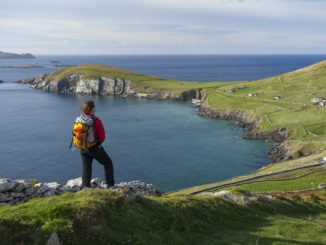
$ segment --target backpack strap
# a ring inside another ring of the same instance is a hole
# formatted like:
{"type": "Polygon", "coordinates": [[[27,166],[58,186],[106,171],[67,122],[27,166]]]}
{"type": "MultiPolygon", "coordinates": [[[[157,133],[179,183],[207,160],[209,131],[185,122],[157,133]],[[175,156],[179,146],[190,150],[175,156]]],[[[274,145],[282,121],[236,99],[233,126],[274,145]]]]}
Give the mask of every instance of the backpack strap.
{"type": "MultiPolygon", "coordinates": [[[[94,132],[95,134],[95,119],[97,119],[99,118],[95,116],[91,116],[91,117],[93,120],[93,126],[92,124],[94,132]]],[[[98,140],[100,139],[95,139],[96,145],[94,146],[100,146],[101,144],[102,143],[98,140]]]]}

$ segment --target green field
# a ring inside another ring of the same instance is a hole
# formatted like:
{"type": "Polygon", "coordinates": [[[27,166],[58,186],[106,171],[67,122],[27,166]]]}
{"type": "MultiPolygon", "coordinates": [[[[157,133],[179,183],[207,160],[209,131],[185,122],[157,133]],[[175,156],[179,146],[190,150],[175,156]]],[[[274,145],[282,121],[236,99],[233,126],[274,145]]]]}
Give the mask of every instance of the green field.
{"type": "Polygon", "coordinates": [[[295,200],[281,198],[271,203],[260,201],[244,206],[230,203],[219,198],[213,197],[196,197],[187,195],[155,197],[138,197],[133,200],[126,199],[124,193],[116,193],[112,191],[86,190],[79,193],[33,200],[25,204],[14,207],[0,207],[0,235],[2,244],[45,244],[52,232],[56,231],[62,244],[188,244],[308,244],[326,244],[326,192],[321,192],[295,200]]]}

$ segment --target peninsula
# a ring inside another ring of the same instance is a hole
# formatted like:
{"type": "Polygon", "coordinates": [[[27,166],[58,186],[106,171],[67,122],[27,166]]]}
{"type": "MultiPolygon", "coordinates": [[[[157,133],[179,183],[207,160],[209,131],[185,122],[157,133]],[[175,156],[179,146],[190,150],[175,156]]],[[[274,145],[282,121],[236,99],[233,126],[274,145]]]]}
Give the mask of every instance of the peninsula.
{"type": "Polygon", "coordinates": [[[17,59],[35,59],[35,55],[34,57],[33,55],[28,53],[24,54],[9,53],[0,51],[0,59],[8,59],[12,58],[17,59]]]}

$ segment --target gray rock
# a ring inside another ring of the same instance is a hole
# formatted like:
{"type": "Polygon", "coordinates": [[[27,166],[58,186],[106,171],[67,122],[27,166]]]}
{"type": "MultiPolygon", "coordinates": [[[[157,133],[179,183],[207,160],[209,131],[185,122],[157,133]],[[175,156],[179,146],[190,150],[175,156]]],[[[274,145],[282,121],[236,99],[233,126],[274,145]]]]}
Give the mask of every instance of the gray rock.
{"type": "Polygon", "coordinates": [[[50,237],[46,244],[47,245],[61,245],[60,240],[56,232],[53,232],[50,237]]]}
{"type": "Polygon", "coordinates": [[[80,177],[78,178],[69,180],[66,185],[70,187],[72,187],[70,188],[74,191],[77,191],[81,189],[82,185],[82,178],[80,177]]]}
{"type": "Polygon", "coordinates": [[[29,188],[24,189],[24,191],[23,192],[29,195],[31,195],[36,192],[38,191],[38,189],[34,187],[29,188]]]}
{"type": "Polygon", "coordinates": [[[21,192],[11,192],[10,195],[11,197],[16,198],[20,198],[25,197],[25,194],[21,192]]]}
{"type": "Polygon", "coordinates": [[[41,188],[43,185],[43,183],[38,183],[34,185],[34,187],[39,188],[41,188]]]}
{"type": "Polygon", "coordinates": [[[53,189],[57,192],[62,192],[62,185],[56,182],[53,182],[49,183],[44,183],[44,186],[47,186],[48,188],[53,189]]]}
{"type": "Polygon", "coordinates": [[[91,187],[93,188],[97,188],[101,186],[101,181],[97,178],[93,179],[91,181],[91,187]]]}
{"type": "Polygon", "coordinates": [[[13,189],[10,191],[19,192],[20,192],[24,190],[25,188],[24,184],[20,183],[15,183],[15,185],[13,189]]]}
{"type": "Polygon", "coordinates": [[[0,192],[5,192],[10,190],[14,188],[15,184],[14,182],[7,178],[3,178],[1,179],[0,180],[0,192]]]}
{"type": "Polygon", "coordinates": [[[8,197],[6,197],[0,198],[0,203],[3,202],[9,202],[13,200],[14,198],[10,196],[8,197]]]}
{"type": "Polygon", "coordinates": [[[63,186],[62,187],[63,192],[72,192],[73,191],[71,187],[72,186],[65,185],[63,186]]]}
{"type": "Polygon", "coordinates": [[[326,188],[326,183],[322,183],[320,184],[319,184],[318,188],[323,189],[321,188],[326,188]]]}
{"type": "Polygon", "coordinates": [[[25,188],[29,188],[34,187],[34,183],[31,182],[26,180],[15,180],[15,183],[23,184],[25,188]]]}
{"type": "Polygon", "coordinates": [[[213,195],[218,196],[219,196],[231,193],[230,191],[219,191],[221,192],[217,192],[213,195]]]}
{"type": "Polygon", "coordinates": [[[5,193],[0,193],[0,198],[7,198],[11,195],[7,192],[5,193]]]}
{"type": "Polygon", "coordinates": [[[219,197],[226,201],[232,202],[233,203],[237,203],[232,199],[234,198],[231,198],[229,194],[222,194],[224,195],[220,195],[219,197]]]}
{"type": "Polygon", "coordinates": [[[38,192],[42,198],[43,197],[48,196],[55,195],[56,191],[56,190],[51,188],[48,186],[44,184],[38,191],[38,192]]]}
{"type": "Polygon", "coordinates": [[[4,83],[1,79],[0,82],[0,83],[4,83]]]}
{"type": "MultiPolygon", "coordinates": [[[[2,179],[4,184],[12,184],[7,188],[14,186],[13,188],[6,191],[0,193],[0,203],[8,204],[13,205],[17,205],[25,202],[33,198],[40,197],[45,197],[54,195],[58,195],[62,194],[66,192],[75,192],[81,189],[82,182],[82,178],[76,178],[67,182],[67,185],[62,186],[62,185],[56,182],[46,183],[42,183],[34,184],[28,181],[24,180],[18,180],[13,182],[8,179],[2,179]]],[[[155,187],[151,184],[147,184],[137,180],[138,181],[122,182],[109,188],[115,191],[118,191],[124,188],[128,189],[128,196],[147,195],[156,195],[156,191],[155,187]]],[[[93,179],[91,182],[93,188],[105,188],[108,186],[103,182],[98,179],[93,179]]]]}
{"type": "Polygon", "coordinates": [[[271,196],[260,195],[258,196],[260,200],[261,199],[265,201],[269,201],[267,202],[273,201],[273,197],[271,196]]]}
{"type": "Polygon", "coordinates": [[[251,201],[248,197],[244,196],[240,196],[242,197],[240,198],[242,203],[249,204],[247,203],[251,203],[251,201]]]}

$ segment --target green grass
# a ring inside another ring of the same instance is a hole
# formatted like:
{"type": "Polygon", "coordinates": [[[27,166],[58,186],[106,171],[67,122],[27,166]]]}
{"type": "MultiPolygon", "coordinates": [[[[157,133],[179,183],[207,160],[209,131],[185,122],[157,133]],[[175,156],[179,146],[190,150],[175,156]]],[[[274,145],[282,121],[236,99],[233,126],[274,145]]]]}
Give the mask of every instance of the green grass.
{"type": "MultiPolygon", "coordinates": [[[[326,170],[318,172],[312,173],[303,177],[291,180],[277,181],[267,181],[240,185],[235,187],[230,187],[217,190],[214,192],[218,192],[224,190],[228,190],[243,189],[248,190],[254,192],[274,192],[289,191],[304,190],[318,187],[320,183],[326,183],[326,170]]],[[[280,177],[281,179],[284,177],[280,177]]]]}
{"type": "Polygon", "coordinates": [[[51,79],[58,81],[64,78],[69,75],[78,73],[79,74],[83,74],[85,78],[93,79],[97,79],[100,77],[104,77],[117,78],[124,79],[132,81],[132,88],[139,92],[153,92],[159,90],[171,90],[178,93],[194,89],[200,89],[210,87],[215,87],[221,83],[211,83],[189,82],[173,80],[166,79],[147,75],[110,66],[100,65],[84,65],[82,66],[74,66],[59,70],[51,74],[51,79]]]}
{"type": "Polygon", "coordinates": [[[322,198],[315,201],[282,199],[272,203],[259,201],[246,206],[232,204],[215,197],[195,197],[187,195],[155,197],[138,197],[134,200],[127,200],[123,193],[116,193],[112,191],[86,190],[79,193],[33,200],[23,205],[12,207],[0,207],[0,235],[2,244],[45,244],[51,233],[57,231],[62,244],[216,244],[322,244],[326,242],[326,219],[325,192],[317,194],[322,198]]]}

